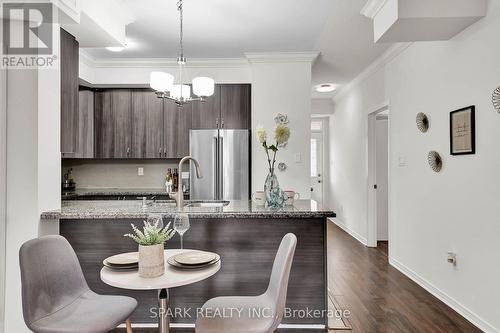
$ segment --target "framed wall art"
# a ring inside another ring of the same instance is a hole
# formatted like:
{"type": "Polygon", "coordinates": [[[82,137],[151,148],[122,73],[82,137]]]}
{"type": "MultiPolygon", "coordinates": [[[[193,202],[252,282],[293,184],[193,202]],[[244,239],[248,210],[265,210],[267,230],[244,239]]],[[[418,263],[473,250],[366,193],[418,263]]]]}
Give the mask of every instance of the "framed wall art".
{"type": "Polygon", "coordinates": [[[451,155],[458,155],[475,154],[475,106],[470,106],[451,112],[450,115],[450,151],[451,155]]]}

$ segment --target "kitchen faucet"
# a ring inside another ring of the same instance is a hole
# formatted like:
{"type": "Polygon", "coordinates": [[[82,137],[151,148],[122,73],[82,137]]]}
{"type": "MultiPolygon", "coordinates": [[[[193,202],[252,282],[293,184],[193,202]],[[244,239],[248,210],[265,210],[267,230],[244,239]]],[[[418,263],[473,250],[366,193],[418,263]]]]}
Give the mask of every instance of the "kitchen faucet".
{"type": "Polygon", "coordinates": [[[191,156],[186,156],[180,160],[179,164],[178,169],[181,174],[180,180],[178,186],[177,192],[169,192],[169,196],[173,198],[176,201],[178,209],[182,209],[184,206],[184,194],[182,188],[182,167],[185,162],[190,160],[193,161],[194,165],[195,165],[196,173],[197,178],[202,178],[202,174],[201,171],[198,161],[191,156]]]}

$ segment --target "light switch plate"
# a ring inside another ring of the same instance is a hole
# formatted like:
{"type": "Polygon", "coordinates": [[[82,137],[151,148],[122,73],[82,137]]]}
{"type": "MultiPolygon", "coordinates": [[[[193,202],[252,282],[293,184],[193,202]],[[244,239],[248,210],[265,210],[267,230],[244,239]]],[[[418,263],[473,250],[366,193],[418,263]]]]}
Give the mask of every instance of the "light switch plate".
{"type": "Polygon", "coordinates": [[[296,163],[300,163],[301,161],[301,153],[295,153],[294,155],[294,159],[296,163]]]}
{"type": "Polygon", "coordinates": [[[144,168],[140,167],[138,169],[138,176],[144,176],[144,168]]]}
{"type": "Polygon", "coordinates": [[[399,167],[405,167],[407,164],[407,160],[405,156],[401,156],[399,157],[399,161],[398,163],[399,167]]]}

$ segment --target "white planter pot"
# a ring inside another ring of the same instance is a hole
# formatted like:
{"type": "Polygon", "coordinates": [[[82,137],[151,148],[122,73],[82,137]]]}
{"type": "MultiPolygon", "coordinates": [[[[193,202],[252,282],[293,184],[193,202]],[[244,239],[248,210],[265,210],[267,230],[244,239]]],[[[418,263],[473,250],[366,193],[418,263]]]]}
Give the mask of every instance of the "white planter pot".
{"type": "Polygon", "coordinates": [[[156,244],[158,245],[146,246],[139,245],[139,276],[146,278],[152,278],[157,277],[163,275],[165,270],[164,255],[164,244],[156,244]]]}

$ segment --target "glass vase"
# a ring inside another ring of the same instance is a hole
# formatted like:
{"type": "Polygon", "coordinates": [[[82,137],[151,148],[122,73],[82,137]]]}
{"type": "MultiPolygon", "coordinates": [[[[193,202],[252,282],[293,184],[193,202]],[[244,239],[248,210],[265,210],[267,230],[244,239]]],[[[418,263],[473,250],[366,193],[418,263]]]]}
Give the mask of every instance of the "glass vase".
{"type": "Polygon", "coordinates": [[[280,208],[284,207],[286,199],[284,193],[281,189],[277,177],[274,172],[270,172],[267,176],[264,186],[264,190],[266,199],[266,206],[270,208],[280,208]]]}

